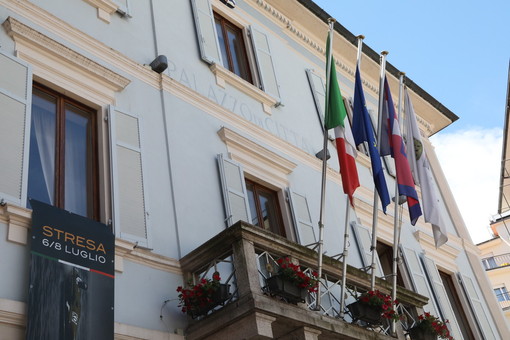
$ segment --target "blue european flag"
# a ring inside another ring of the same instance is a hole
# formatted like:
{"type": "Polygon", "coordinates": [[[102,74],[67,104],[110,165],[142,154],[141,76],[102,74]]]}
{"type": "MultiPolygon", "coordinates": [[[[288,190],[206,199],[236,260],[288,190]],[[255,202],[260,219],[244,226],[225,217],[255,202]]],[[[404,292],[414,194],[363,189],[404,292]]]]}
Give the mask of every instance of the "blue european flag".
{"type": "Polygon", "coordinates": [[[386,206],[390,203],[390,199],[379,153],[377,147],[374,131],[366,105],[359,69],[357,67],[356,72],[354,98],[352,131],[356,145],[362,144],[363,142],[367,142],[371,161],[373,176],[375,186],[381,201],[383,211],[386,213],[386,206]]]}

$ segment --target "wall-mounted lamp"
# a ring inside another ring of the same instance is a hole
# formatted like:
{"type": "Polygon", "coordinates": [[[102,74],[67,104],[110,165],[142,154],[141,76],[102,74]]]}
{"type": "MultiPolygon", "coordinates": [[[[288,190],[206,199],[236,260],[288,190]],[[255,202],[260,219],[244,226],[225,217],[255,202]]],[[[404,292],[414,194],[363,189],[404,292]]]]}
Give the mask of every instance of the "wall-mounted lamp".
{"type": "Polygon", "coordinates": [[[236,4],[235,5],[235,0],[219,0],[223,3],[230,8],[235,8],[236,4]]]}
{"type": "MultiPolygon", "coordinates": [[[[322,160],[324,155],[324,149],[322,150],[315,154],[315,155],[318,159],[322,160]]],[[[330,158],[330,154],[328,149],[326,149],[326,160],[329,160],[330,158]]]]}
{"type": "Polygon", "coordinates": [[[150,63],[150,66],[152,70],[158,73],[161,73],[167,69],[168,65],[167,57],[164,55],[160,55],[150,63]]]}

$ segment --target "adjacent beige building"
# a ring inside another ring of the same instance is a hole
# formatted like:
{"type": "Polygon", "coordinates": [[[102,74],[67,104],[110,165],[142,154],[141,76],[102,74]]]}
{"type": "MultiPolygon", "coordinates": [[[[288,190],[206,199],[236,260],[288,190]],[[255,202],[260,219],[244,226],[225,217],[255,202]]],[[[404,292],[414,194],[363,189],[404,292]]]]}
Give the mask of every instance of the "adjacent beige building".
{"type": "Polygon", "coordinates": [[[509,132],[510,94],[510,67],[509,70],[509,78],[506,103],[505,124],[503,133],[503,146],[500,177],[500,185],[498,205],[498,212],[491,224],[492,233],[494,237],[477,245],[481,252],[482,263],[490,280],[495,294],[508,322],[510,323],[510,216],[510,146],[509,142],[510,138],[509,132]]]}

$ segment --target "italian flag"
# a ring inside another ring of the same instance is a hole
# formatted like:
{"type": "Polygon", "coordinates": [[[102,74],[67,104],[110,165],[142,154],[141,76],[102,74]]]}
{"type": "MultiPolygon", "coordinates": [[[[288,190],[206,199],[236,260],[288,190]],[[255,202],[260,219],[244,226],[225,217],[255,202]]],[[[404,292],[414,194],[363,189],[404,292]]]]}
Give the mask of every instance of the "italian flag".
{"type": "MultiPolygon", "coordinates": [[[[347,113],[338,84],[334,59],[332,55],[328,58],[326,75],[327,75],[326,103],[325,124],[326,134],[329,129],[334,128],[335,134],[338,157],[340,165],[340,171],[344,191],[348,196],[351,204],[354,208],[353,199],[353,195],[356,188],[360,186],[356,165],[356,159],[357,153],[353,136],[349,125],[346,121],[347,113]]],[[[329,56],[329,37],[328,35],[327,50],[326,56],[329,56]]]]}

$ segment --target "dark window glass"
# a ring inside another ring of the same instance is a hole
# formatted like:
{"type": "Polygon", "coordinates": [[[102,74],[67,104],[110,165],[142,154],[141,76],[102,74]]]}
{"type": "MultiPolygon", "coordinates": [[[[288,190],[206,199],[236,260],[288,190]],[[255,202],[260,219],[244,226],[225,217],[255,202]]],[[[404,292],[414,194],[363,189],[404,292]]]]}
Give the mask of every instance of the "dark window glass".
{"type": "Polygon", "coordinates": [[[96,176],[94,111],[79,104],[70,99],[36,84],[33,89],[32,110],[28,189],[28,197],[48,203],[86,217],[97,218],[97,199],[95,198],[97,190],[96,176]]]}
{"type": "Polygon", "coordinates": [[[223,66],[247,81],[253,83],[248,61],[242,30],[228,21],[226,19],[215,13],[214,15],[217,34],[218,36],[218,41],[223,61],[223,66]]]}
{"type": "MultiPolygon", "coordinates": [[[[392,282],[393,278],[392,276],[387,276],[393,274],[393,247],[383,243],[377,242],[376,250],[379,257],[383,273],[387,277],[386,279],[392,282]]],[[[402,275],[400,268],[397,271],[397,285],[404,287],[404,283],[402,275]]]]}
{"type": "Polygon", "coordinates": [[[278,203],[277,193],[274,191],[254,182],[246,180],[246,184],[251,215],[252,219],[251,223],[264,229],[285,237],[285,232],[278,203]]]}

